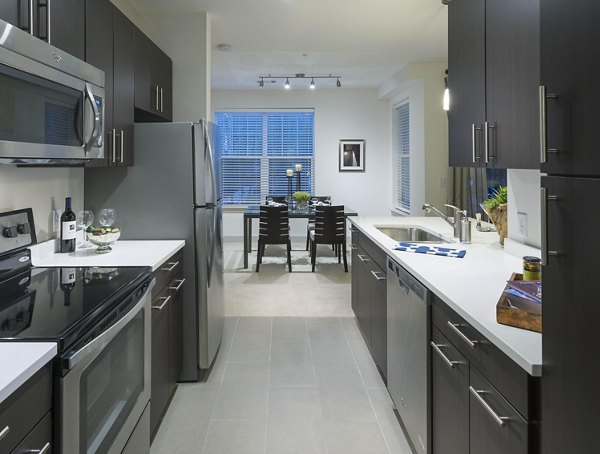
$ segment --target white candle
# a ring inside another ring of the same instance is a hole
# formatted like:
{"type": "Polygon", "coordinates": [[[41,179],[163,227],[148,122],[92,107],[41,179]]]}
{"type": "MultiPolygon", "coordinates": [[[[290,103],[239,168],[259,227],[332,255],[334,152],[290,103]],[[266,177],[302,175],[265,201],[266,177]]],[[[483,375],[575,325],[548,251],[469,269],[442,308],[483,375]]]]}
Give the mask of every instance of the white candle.
{"type": "Polygon", "coordinates": [[[296,172],[300,172],[302,169],[302,165],[300,164],[296,164],[295,167],[296,172]]]}
{"type": "Polygon", "coordinates": [[[288,177],[292,177],[293,175],[293,170],[291,169],[287,169],[287,175],[288,177]]]}

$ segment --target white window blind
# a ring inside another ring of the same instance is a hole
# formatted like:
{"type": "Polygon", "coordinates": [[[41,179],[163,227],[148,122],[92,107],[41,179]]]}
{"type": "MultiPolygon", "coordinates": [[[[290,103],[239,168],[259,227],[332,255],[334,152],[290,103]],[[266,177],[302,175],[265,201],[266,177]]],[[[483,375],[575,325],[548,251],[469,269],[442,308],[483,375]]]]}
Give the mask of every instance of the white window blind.
{"type": "Polygon", "coordinates": [[[410,123],[409,108],[409,102],[405,102],[394,107],[393,114],[393,130],[394,158],[393,162],[394,182],[394,197],[393,201],[395,209],[410,213],[410,140],[409,127],[410,123]]]}
{"type": "MultiPolygon", "coordinates": [[[[287,195],[288,189],[287,169],[295,169],[296,164],[302,164],[301,181],[301,190],[314,194],[314,111],[268,111],[266,112],[216,112],[216,123],[219,127],[219,136],[221,155],[221,182],[224,205],[244,205],[264,203],[267,195],[287,195]]],[[[293,191],[296,191],[296,175],[294,171],[293,184],[293,191]]]]}

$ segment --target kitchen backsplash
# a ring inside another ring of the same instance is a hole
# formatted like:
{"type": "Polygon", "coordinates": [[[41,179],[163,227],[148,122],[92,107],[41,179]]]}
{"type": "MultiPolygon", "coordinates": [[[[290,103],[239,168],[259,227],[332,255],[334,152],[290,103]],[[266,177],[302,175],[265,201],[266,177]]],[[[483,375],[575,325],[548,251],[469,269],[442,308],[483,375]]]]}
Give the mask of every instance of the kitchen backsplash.
{"type": "Polygon", "coordinates": [[[537,170],[524,170],[508,169],[507,174],[508,196],[508,238],[527,245],[539,248],[541,244],[540,192],[540,172],[537,170]]]}

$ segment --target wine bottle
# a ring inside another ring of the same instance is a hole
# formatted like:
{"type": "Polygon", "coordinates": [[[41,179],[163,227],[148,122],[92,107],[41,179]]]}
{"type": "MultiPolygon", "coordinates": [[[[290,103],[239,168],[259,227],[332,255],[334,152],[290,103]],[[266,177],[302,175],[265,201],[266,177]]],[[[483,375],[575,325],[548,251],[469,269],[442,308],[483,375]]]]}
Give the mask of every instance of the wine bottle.
{"type": "Polygon", "coordinates": [[[76,247],[76,216],[71,207],[71,197],[66,197],[65,210],[61,216],[60,252],[63,253],[74,252],[76,247]]]}

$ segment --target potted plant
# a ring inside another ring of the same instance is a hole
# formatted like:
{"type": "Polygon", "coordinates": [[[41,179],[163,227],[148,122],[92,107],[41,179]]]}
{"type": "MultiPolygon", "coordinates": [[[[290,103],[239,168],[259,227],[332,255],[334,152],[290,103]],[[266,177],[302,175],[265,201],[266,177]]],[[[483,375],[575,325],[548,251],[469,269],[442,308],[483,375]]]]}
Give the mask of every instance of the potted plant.
{"type": "Polygon", "coordinates": [[[293,198],[294,200],[298,205],[298,210],[302,212],[304,212],[308,211],[308,201],[310,200],[311,196],[307,192],[299,191],[298,191],[293,194],[293,198]]]}
{"type": "Polygon", "coordinates": [[[489,218],[491,219],[495,226],[499,237],[499,241],[501,245],[504,245],[504,240],[507,235],[507,186],[501,186],[494,190],[492,195],[480,205],[489,218]]]}

